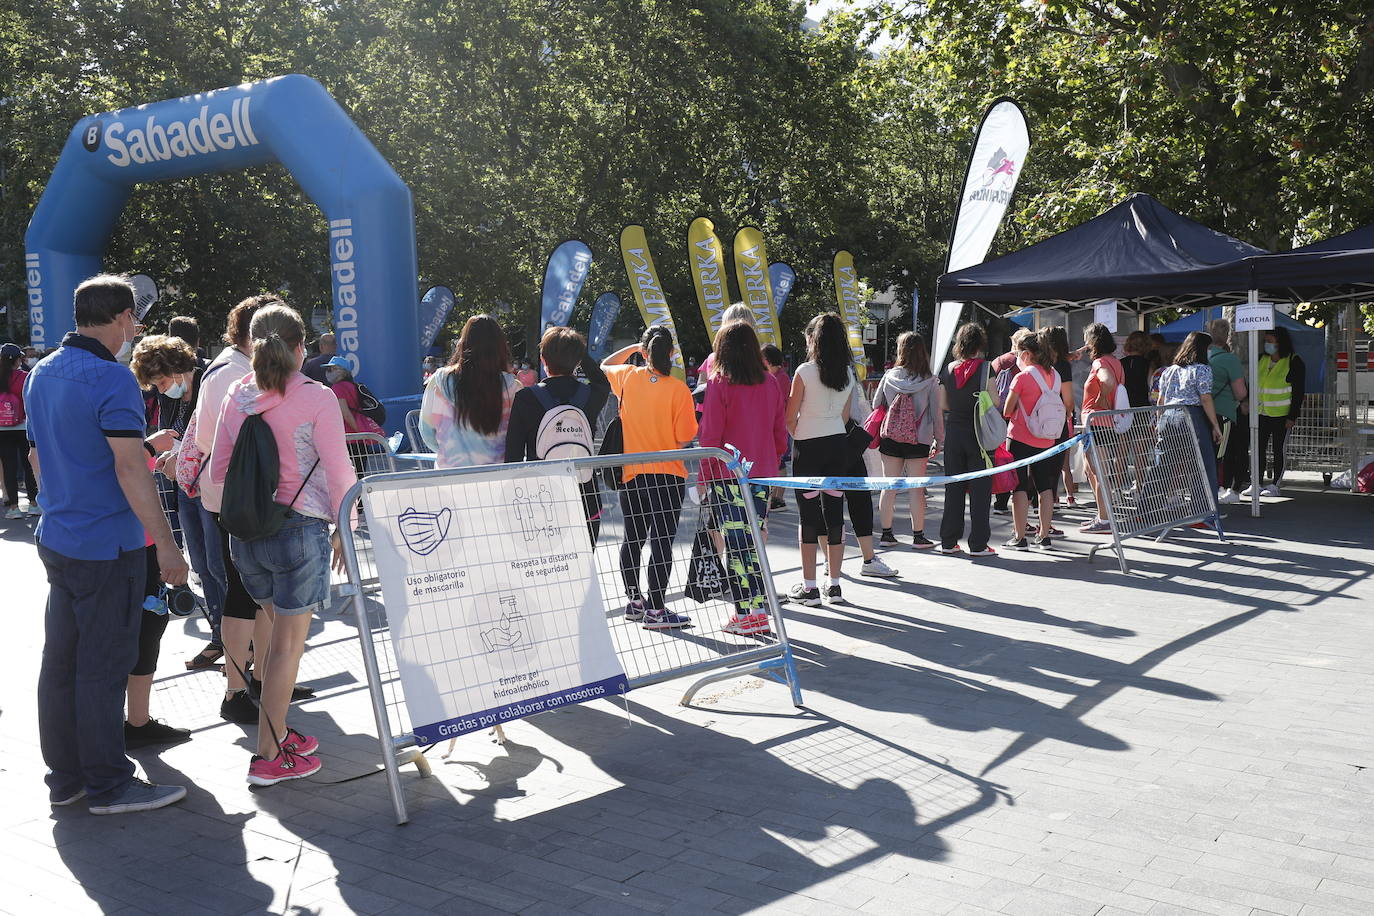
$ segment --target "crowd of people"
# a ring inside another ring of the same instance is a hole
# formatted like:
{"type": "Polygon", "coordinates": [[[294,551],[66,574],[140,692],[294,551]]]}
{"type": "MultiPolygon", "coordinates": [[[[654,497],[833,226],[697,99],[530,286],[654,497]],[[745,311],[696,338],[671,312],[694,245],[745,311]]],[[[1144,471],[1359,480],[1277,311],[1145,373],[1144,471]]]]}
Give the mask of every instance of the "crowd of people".
{"type": "MultiPolygon", "coordinates": [[[[318,771],[318,740],[291,727],[290,703],[311,693],[295,683],[312,616],[327,600],[330,568],[341,564],[340,507],[362,471],[349,456],[347,434],[384,431],[367,406],[370,396],[326,334],[310,359],[302,318],[275,295],[249,297],[230,311],[222,352],[207,361],[195,320],[175,317],[164,334],[147,335],[134,317],[132,288],[122,277],[101,275],[82,283],[75,295],[77,330],[40,361],[13,345],[0,346],[0,444],[8,518],[37,514],[36,542],[51,583],[39,693],[40,737],[54,806],[85,800],[97,815],[146,810],[176,802],[186,790],[138,781],[124,750],[187,741],[191,734],[152,716],[151,689],[169,605],[194,569],[211,637],[186,667],[224,670],[223,719],[258,726],[246,779],[263,787],[318,771]],[[17,506],[21,481],[30,507],[17,506]]],[[[1063,328],[1017,331],[1007,352],[993,357],[981,324],[959,327],[948,364],[936,368],[919,333],[901,334],[894,363],[866,393],[855,371],[844,323],[834,312],[818,315],[805,326],[806,357],[789,377],[779,348],[761,345],[750,308],[732,305],[691,388],[673,374],[675,341],[666,327],[648,327],[639,341],[596,361],[577,330],[551,326],[538,343],[539,374],[522,379],[501,326],[488,314],[467,318],[448,364],[428,371],[417,426],[440,468],[573,457],[601,453],[670,453],[696,445],[733,450],[759,481],[790,472],[804,478],[923,477],[936,457],[950,477],[1034,458],[995,487],[993,475],[946,483],[936,539],[927,536],[930,514],[925,488],[908,488],[911,548],[991,559],[991,513],[1010,512],[1013,530],[1003,550],[1047,549],[1065,533],[1055,526],[1060,491],[1075,504],[1075,479],[1063,452],[1039,457],[1086,427],[1105,446],[1129,436],[1112,410],[1161,402],[1160,435],[1186,428],[1203,444],[1206,481],[1223,505],[1247,491],[1244,417],[1258,409],[1262,448],[1273,448],[1271,494],[1283,476],[1283,442],[1302,405],[1304,368],[1282,328],[1268,333],[1254,408],[1224,320],[1189,335],[1163,365],[1158,345],[1141,332],[1126,337],[1123,357],[1107,327],[1094,323],[1074,350],[1063,328]],[[1005,442],[986,443],[988,403],[1006,422],[1005,442]],[[612,397],[617,408],[609,426],[600,421],[612,397]]],[[[622,618],[647,630],[680,630],[693,622],[671,599],[674,543],[691,487],[724,568],[723,595],[732,608],[724,633],[766,637],[772,630],[761,559],[769,514],[788,507],[781,490],[737,478],[733,465],[707,458],[694,476],[684,455],[667,455],[579,479],[589,538],[597,544],[607,495],[617,498],[624,527],[615,559],[626,602],[622,618]]],[[[896,549],[896,490],[832,489],[794,489],[802,577],[785,595],[799,605],[842,604],[847,522],[861,548],[860,576],[896,577],[876,548],[896,549]]],[[[1109,532],[1107,482],[1087,463],[1096,512],[1078,528],[1087,536],[1109,532]]]]}

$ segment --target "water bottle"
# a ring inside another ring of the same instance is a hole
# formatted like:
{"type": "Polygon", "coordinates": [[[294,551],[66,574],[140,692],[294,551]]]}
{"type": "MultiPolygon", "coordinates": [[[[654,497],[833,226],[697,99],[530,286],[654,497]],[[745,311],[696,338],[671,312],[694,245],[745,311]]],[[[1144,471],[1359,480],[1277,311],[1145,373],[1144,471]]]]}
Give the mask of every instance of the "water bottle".
{"type": "Polygon", "coordinates": [[[168,608],[164,599],[159,595],[150,595],[144,598],[143,609],[154,613],[160,616],[166,616],[168,613],[168,608]]]}

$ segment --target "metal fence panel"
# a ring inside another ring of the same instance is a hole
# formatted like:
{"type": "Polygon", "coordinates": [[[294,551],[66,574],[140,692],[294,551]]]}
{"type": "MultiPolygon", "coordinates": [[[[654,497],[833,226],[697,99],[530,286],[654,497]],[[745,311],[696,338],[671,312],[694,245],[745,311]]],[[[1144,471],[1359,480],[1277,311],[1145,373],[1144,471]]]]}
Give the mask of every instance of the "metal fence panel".
{"type": "MultiPolygon", "coordinates": [[[[758,487],[757,499],[746,498],[738,469],[729,469],[725,480],[705,481],[702,465],[709,460],[728,463],[730,456],[720,450],[700,448],[648,455],[591,457],[571,462],[577,469],[593,471],[591,488],[585,488],[576,508],[588,520],[588,537],[594,537],[594,567],[601,589],[605,618],[618,659],[629,678],[629,689],[692,675],[698,676],[684,691],[683,705],[706,683],[760,673],[787,684],[794,703],[801,704],[799,684],[761,534],[759,506],[767,506],[766,488],[758,487]],[[683,462],[687,479],[658,475],[619,491],[609,487],[607,475],[648,462],[683,462]],[[655,609],[690,619],[690,625],[648,628],[663,621],[640,619],[641,610],[632,600],[631,588],[664,607],[655,609]],[[746,615],[763,615],[751,622],[746,615]]],[[[369,532],[362,527],[344,539],[348,575],[340,590],[349,597],[359,624],[360,643],[398,824],[407,819],[398,766],[413,761],[427,772],[407,710],[369,532]]],[[[368,487],[384,488],[390,483],[409,487],[512,472],[513,466],[538,476],[541,466],[564,462],[537,463],[405,472],[367,478],[354,487],[340,510],[346,520],[368,487]]],[[[472,516],[464,522],[492,530],[529,521],[485,507],[454,507],[472,516]]]]}
{"type": "Polygon", "coordinates": [[[350,433],[345,436],[348,453],[359,479],[376,474],[393,472],[397,470],[397,465],[388,441],[383,435],[372,433],[350,433]]]}
{"type": "MultiPolygon", "coordinates": [[[[1158,406],[1096,412],[1091,416],[1111,418],[1112,426],[1088,426],[1088,459],[1102,486],[1106,505],[1098,510],[1111,523],[1112,543],[1122,572],[1129,572],[1122,542],[1129,538],[1156,533],[1160,539],[1172,529],[1218,518],[1217,490],[1207,474],[1201,448],[1213,449],[1213,442],[1200,443],[1186,408],[1158,406]],[[1116,420],[1130,416],[1130,426],[1119,432],[1116,420]]],[[[1090,549],[1090,558],[1106,545],[1098,545],[1090,549]]],[[[1215,522],[1216,534],[1221,537],[1220,520],[1215,522]]]]}

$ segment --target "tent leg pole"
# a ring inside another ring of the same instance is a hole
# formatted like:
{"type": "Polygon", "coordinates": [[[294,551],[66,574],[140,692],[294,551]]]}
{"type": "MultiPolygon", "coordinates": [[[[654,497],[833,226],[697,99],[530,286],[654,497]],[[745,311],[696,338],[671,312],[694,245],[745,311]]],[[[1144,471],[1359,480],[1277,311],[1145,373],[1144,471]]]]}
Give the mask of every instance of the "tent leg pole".
{"type": "MultiPolygon", "coordinates": [[[[1261,516],[1260,498],[1261,474],[1263,459],[1259,452],[1259,354],[1262,339],[1259,330],[1249,331],[1249,351],[1248,355],[1249,381],[1249,436],[1250,442],[1251,516],[1257,518],[1261,516]]],[[[1250,290],[1248,296],[1249,304],[1254,305],[1258,303],[1258,290],[1250,290]]]]}

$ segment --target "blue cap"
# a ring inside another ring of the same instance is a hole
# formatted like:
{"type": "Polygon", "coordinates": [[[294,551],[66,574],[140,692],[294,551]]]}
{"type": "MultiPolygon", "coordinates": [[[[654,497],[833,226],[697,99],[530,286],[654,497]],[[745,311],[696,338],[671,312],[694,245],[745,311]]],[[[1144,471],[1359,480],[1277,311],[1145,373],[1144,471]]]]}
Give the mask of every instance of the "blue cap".
{"type": "Polygon", "coordinates": [[[325,362],[323,366],[330,367],[335,367],[343,369],[351,373],[351,365],[345,358],[338,356],[334,356],[325,362]]]}

